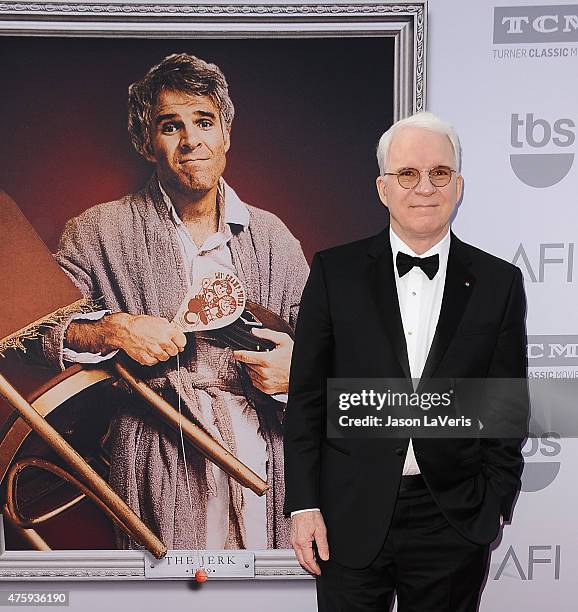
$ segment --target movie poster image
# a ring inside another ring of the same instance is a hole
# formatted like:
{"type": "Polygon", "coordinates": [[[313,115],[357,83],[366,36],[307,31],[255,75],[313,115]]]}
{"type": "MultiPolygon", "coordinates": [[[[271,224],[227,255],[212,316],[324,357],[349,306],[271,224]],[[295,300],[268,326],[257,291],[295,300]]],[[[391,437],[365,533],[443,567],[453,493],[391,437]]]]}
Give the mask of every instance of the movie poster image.
{"type": "MultiPolygon", "coordinates": [[[[7,127],[0,146],[0,188],[11,196],[80,292],[94,302],[91,318],[128,314],[132,332],[164,340],[141,351],[127,340],[119,353],[83,331],[99,322],[76,318],[69,336],[64,333],[70,320],[46,331],[24,362],[11,353],[0,363],[0,369],[23,394],[35,396],[65,366],[57,384],[78,373],[78,389],[66,382],[49,418],[168,549],[243,549],[290,548],[288,518],[283,516],[282,430],[293,332],[311,257],[315,251],[378,232],[385,225],[386,214],[375,193],[375,143],[393,119],[393,40],[384,38],[196,39],[0,38],[3,54],[11,58],[3,74],[10,91],[0,101],[7,127]],[[183,91],[177,74],[188,69],[178,55],[142,90],[133,90],[130,134],[127,128],[128,88],[170,54],[191,54],[217,66],[227,83],[231,103],[202,89],[183,91]],[[117,384],[119,362],[193,426],[172,425],[158,415],[126,381],[117,384]],[[193,429],[215,445],[207,456],[188,441],[193,429]],[[187,194],[213,193],[213,208],[199,195],[197,209],[186,208],[187,194]]],[[[136,548],[135,542],[70,483],[32,467],[21,472],[19,503],[22,518],[47,517],[33,527],[48,547],[55,549],[136,548]]],[[[30,438],[19,450],[0,449],[3,472],[22,455],[51,456],[30,438]]],[[[18,529],[5,522],[8,549],[35,547],[18,529]]],[[[5,438],[14,423],[9,406],[0,405],[1,435],[5,438]]],[[[117,316],[119,334],[128,329],[122,316],[117,316]]],[[[3,299],[14,299],[8,287],[3,287],[3,299]]],[[[344,299],[356,299],[343,287],[344,299]]]]}

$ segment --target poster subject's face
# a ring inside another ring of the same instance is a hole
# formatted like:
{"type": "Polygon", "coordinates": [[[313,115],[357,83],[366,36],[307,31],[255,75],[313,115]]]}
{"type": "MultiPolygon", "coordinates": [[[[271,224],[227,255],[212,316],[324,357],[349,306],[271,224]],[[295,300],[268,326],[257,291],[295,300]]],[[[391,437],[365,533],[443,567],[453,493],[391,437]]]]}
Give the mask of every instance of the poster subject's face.
{"type": "Polygon", "coordinates": [[[439,166],[455,169],[455,156],[450,140],[446,135],[421,128],[401,128],[393,137],[387,157],[387,172],[396,173],[405,168],[414,168],[421,171],[419,183],[415,187],[407,189],[400,185],[396,176],[378,177],[377,184],[380,197],[385,206],[389,209],[392,228],[399,237],[407,241],[426,238],[442,238],[448,229],[451,216],[461,195],[462,177],[455,172],[447,186],[435,187],[428,178],[428,171],[439,166]]]}
{"type": "Polygon", "coordinates": [[[152,114],[150,133],[151,150],[146,157],[156,165],[159,178],[162,184],[171,190],[185,196],[194,193],[205,192],[214,188],[224,171],[226,163],[226,156],[230,143],[228,130],[222,124],[218,109],[209,97],[192,95],[180,92],[162,91],[152,114]]]}

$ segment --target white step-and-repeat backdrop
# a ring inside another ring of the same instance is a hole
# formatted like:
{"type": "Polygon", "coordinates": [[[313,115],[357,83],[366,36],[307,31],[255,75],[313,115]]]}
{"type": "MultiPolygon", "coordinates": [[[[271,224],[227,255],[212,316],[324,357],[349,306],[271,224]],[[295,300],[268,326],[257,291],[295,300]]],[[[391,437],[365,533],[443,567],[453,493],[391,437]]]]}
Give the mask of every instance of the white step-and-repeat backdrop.
{"type": "MultiPolygon", "coordinates": [[[[464,151],[465,194],[453,228],[460,237],[520,266],[526,280],[532,382],[578,376],[578,248],[578,163],[575,159],[578,130],[578,5],[543,2],[430,0],[429,27],[428,108],[454,124],[460,134],[464,151]]],[[[513,519],[494,551],[481,609],[485,612],[572,611],[577,609],[578,541],[578,486],[578,441],[554,430],[530,438],[524,450],[526,461],[522,490],[513,519]]],[[[166,606],[215,611],[315,611],[314,581],[295,580],[263,583],[211,583],[196,591],[184,583],[69,584],[73,610],[130,609],[155,612],[166,606]]]]}
{"type": "MultiPolygon", "coordinates": [[[[563,387],[563,379],[572,379],[563,388],[566,395],[578,386],[578,277],[576,245],[578,241],[578,212],[577,207],[578,165],[575,161],[578,129],[578,4],[530,2],[432,0],[430,4],[430,36],[429,109],[447,118],[457,127],[464,149],[465,196],[453,227],[460,237],[520,266],[524,274],[528,304],[529,363],[532,388],[537,392],[547,383],[555,390],[563,387]]],[[[578,468],[578,444],[569,431],[544,428],[538,436],[531,436],[524,449],[525,463],[523,486],[511,525],[504,529],[502,540],[493,552],[488,580],[481,604],[482,611],[576,610],[577,603],[578,542],[576,535],[578,492],[575,485],[578,468]]],[[[578,409],[578,393],[573,401],[578,409]]]]}

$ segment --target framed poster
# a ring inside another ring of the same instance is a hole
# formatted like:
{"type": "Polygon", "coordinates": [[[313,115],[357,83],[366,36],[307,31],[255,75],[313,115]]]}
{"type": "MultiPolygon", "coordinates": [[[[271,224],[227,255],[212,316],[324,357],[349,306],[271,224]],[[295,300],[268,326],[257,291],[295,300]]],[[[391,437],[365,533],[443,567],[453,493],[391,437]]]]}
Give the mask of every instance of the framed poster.
{"type": "MultiPolygon", "coordinates": [[[[224,72],[235,108],[224,177],[243,201],[276,214],[299,241],[308,260],[316,250],[378,232],[387,219],[376,195],[374,181],[377,171],[375,148],[378,139],[394,120],[425,108],[427,2],[306,5],[275,4],[219,5],[100,3],[26,3],[6,1],[0,4],[0,46],[8,92],[0,101],[7,128],[0,147],[0,188],[12,196],[48,247],[55,252],[65,222],[98,203],[113,201],[142,188],[151,175],[151,165],[133,150],[126,128],[127,88],[170,53],[188,53],[215,64],[224,72]]],[[[97,511],[85,502],[79,515],[63,513],[44,534],[44,540],[59,550],[39,551],[15,550],[17,539],[6,530],[6,549],[0,557],[0,577],[15,579],[84,579],[145,578],[145,556],[141,550],[111,550],[115,543],[97,511]]],[[[254,549],[256,577],[304,576],[290,549],[272,546],[254,549]]],[[[45,375],[8,359],[0,366],[22,392],[32,392],[45,375]]],[[[6,428],[10,412],[4,405],[0,414],[6,428]]]]}

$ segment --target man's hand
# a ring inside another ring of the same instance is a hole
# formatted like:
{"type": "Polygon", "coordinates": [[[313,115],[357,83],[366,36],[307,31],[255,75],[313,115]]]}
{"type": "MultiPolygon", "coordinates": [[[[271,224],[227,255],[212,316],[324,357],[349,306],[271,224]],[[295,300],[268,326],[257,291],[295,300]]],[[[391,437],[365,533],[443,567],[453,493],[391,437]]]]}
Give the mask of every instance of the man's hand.
{"type": "Polygon", "coordinates": [[[316,575],[320,575],[321,571],[314,555],[312,543],[315,541],[320,558],[324,561],[329,560],[329,549],[328,545],[325,524],[321,512],[316,510],[297,513],[291,519],[291,543],[300,564],[305,570],[316,575]]]}
{"type": "Polygon", "coordinates": [[[98,321],[86,321],[82,320],[74,321],[69,325],[66,336],[66,343],[69,348],[77,352],[88,352],[105,354],[117,349],[125,351],[127,355],[142,365],[153,366],[161,361],[165,361],[183,350],[187,342],[185,334],[174,324],[163,318],[144,315],[132,315],[125,313],[108,314],[98,321]]]}
{"type": "Polygon", "coordinates": [[[257,336],[274,342],[277,346],[268,352],[250,351],[239,350],[234,352],[234,358],[245,364],[248,373],[254,386],[265,393],[271,395],[288,392],[289,371],[293,347],[293,341],[288,334],[264,328],[255,328],[251,331],[257,336]]]}

